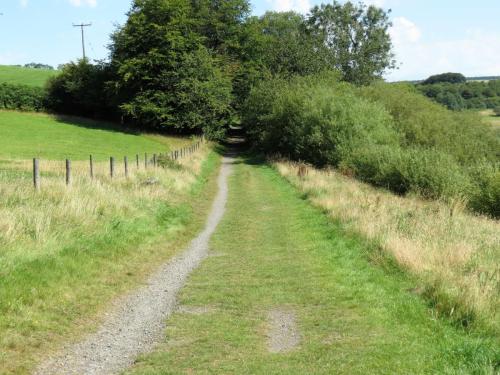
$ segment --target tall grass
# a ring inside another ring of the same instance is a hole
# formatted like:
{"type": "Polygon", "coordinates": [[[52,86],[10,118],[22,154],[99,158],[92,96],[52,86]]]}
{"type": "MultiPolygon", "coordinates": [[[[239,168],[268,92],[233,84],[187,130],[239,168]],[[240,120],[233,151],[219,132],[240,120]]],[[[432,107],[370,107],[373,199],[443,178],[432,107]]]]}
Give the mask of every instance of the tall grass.
{"type": "MultiPolygon", "coordinates": [[[[416,197],[401,197],[365,184],[331,169],[322,170],[287,161],[276,161],[274,165],[280,173],[305,194],[316,205],[326,210],[330,216],[341,221],[349,229],[362,234],[368,239],[376,241],[382,250],[396,261],[401,267],[417,277],[421,286],[415,292],[425,295],[435,305],[437,311],[453,319],[462,325],[475,325],[500,335],[500,222],[483,217],[475,216],[464,211],[464,202],[458,199],[450,205],[439,202],[426,201],[416,197]]],[[[379,256],[374,252],[373,259],[379,256]]]]}
{"type": "MultiPolygon", "coordinates": [[[[20,160],[3,161],[0,167],[0,373],[28,372],[36,357],[53,349],[63,340],[89,326],[88,318],[93,316],[113,296],[138,282],[143,273],[169,256],[185,242],[186,228],[198,220],[191,215],[191,202],[199,202],[200,188],[193,194],[193,188],[206,179],[216,160],[212,154],[207,165],[208,146],[203,146],[201,150],[177,163],[170,163],[168,168],[144,169],[143,164],[138,171],[134,164],[130,165],[130,178],[125,178],[121,165],[117,166],[117,173],[113,181],[109,177],[109,164],[104,162],[95,164],[95,180],[89,180],[87,162],[73,162],[73,183],[68,188],[65,184],[63,161],[42,161],[41,191],[34,191],[31,178],[31,162],[20,160]]],[[[202,217],[205,204],[202,200],[198,208],[202,217]]]]}

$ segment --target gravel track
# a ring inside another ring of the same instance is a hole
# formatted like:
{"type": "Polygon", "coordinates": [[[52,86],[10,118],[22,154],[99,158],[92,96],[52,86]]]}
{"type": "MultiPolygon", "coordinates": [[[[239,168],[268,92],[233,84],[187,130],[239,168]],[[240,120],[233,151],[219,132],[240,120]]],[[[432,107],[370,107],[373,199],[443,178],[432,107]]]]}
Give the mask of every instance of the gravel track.
{"type": "Polygon", "coordinates": [[[35,375],[80,374],[96,375],[101,374],[107,375],[117,373],[133,364],[138,355],[151,351],[157,343],[162,340],[166,320],[176,308],[176,295],[183,286],[188,276],[200,263],[207,255],[209,248],[209,240],[224,215],[228,192],[227,180],[232,168],[233,159],[225,156],[218,179],[219,190],[206,223],[204,230],[193,240],[183,254],[176,257],[163,266],[148,280],[146,285],[121,299],[115,305],[105,317],[104,321],[96,333],[92,334],[81,342],[64,348],[60,354],[47,360],[35,371],[35,375]]]}

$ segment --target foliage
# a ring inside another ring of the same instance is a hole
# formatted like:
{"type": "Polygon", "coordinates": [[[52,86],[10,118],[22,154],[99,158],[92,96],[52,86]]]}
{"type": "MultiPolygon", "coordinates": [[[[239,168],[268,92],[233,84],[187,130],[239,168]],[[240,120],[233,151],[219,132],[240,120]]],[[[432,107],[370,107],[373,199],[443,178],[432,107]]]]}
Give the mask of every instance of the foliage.
{"type": "Polygon", "coordinates": [[[112,119],[116,117],[116,111],[110,103],[111,100],[106,89],[106,83],[112,76],[109,65],[102,62],[93,65],[86,60],[81,60],[76,63],[69,63],[64,65],[60,74],[51,78],[47,84],[48,90],[47,106],[50,110],[61,113],[97,118],[103,118],[112,119]]]}
{"type": "Polygon", "coordinates": [[[0,108],[9,110],[32,111],[41,111],[45,109],[45,90],[39,87],[36,87],[16,84],[0,83],[0,108]]]}
{"type": "Polygon", "coordinates": [[[496,184],[488,180],[483,183],[475,176],[475,171],[482,165],[491,169],[493,174],[497,173],[500,159],[500,138],[474,114],[453,113],[421,96],[410,85],[395,85],[380,83],[358,88],[339,82],[335,75],[322,74],[290,80],[278,79],[266,82],[253,89],[245,107],[244,123],[253,144],[267,152],[278,153],[295,160],[303,160],[321,166],[328,164],[339,168],[345,173],[401,194],[412,192],[431,199],[464,199],[469,201],[471,208],[493,216],[497,215],[496,184]],[[487,196],[494,197],[483,200],[487,196]]]}
{"type": "Polygon", "coordinates": [[[389,14],[382,9],[375,6],[367,6],[362,3],[356,4],[349,1],[344,4],[334,0],[332,4],[323,4],[312,9],[307,20],[308,31],[320,40],[320,45],[325,45],[329,53],[328,58],[329,62],[341,72],[344,80],[358,84],[366,84],[381,76],[385,70],[395,68],[394,56],[391,51],[392,47],[391,39],[388,31],[391,24],[389,20],[389,14]]]}
{"type": "Polygon", "coordinates": [[[493,109],[496,116],[500,116],[500,105],[498,106],[493,109]]]}
{"type": "Polygon", "coordinates": [[[220,138],[231,117],[231,81],[224,70],[220,60],[212,55],[204,45],[204,37],[196,30],[199,26],[191,2],[186,0],[167,1],[163,0],[135,0],[129,13],[127,23],[114,33],[111,49],[112,65],[116,72],[116,78],[113,82],[121,109],[127,117],[140,127],[201,131],[214,138],[220,138]]]}
{"type": "Polygon", "coordinates": [[[493,109],[500,106],[500,80],[493,80],[486,82],[475,81],[456,83],[449,83],[449,82],[429,84],[421,84],[417,85],[418,90],[428,97],[452,110],[477,109],[493,109]]]}
{"type": "Polygon", "coordinates": [[[466,81],[466,77],[460,73],[442,73],[444,74],[440,74],[431,76],[424,81],[421,83],[425,85],[440,83],[465,83],[466,81]]]}

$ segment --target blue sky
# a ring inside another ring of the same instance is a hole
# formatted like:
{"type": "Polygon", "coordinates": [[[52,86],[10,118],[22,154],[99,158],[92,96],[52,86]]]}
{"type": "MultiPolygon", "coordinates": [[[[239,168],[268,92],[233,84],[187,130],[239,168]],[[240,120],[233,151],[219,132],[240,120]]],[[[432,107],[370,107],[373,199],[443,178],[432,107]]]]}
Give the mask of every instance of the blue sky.
{"type": "MultiPolygon", "coordinates": [[[[500,23],[497,18],[500,13],[500,0],[370,0],[364,2],[392,9],[391,17],[394,25],[391,31],[400,68],[386,76],[388,80],[420,79],[432,74],[448,71],[461,72],[469,76],[486,75],[500,75],[500,23]]],[[[0,45],[0,64],[22,64],[33,61],[56,65],[81,57],[80,30],[72,27],[72,23],[92,22],[93,26],[86,30],[88,57],[99,59],[107,56],[106,46],[109,42],[109,35],[117,24],[124,23],[130,0],[2,0],[0,4],[0,45]]],[[[304,13],[312,6],[325,1],[317,0],[252,0],[254,14],[261,14],[267,10],[294,10],[304,13]]]]}

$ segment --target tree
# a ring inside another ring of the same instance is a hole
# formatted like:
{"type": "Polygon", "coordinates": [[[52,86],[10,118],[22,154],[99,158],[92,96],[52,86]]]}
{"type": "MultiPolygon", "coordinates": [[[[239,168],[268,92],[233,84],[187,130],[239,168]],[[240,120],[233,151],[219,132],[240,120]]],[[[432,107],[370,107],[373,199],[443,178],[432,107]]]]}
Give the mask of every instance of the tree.
{"type": "Polygon", "coordinates": [[[208,136],[221,137],[231,117],[231,81],[219,57],[213,56],[204,44],[208,38],[200,33],[202,26],[196,12],[196,1],[184,0],[135,0],[129,13],[127,23],[113,34],[111,49],[112,65],[116,72],[116,78],[113,84],[117,100],[126,117],[140,127],[186,131],[204,131],[208,136]]]}
{"type": "Polygon", "coordinates": [[[319,39],[322,45],[326,46],[329,52],[329,60],[331,65],[342,73],[344,80],[358,84],[368,84],[376,78],[380,78],[385,71],[394,68],[395,64],[391,40],[388,30],[391,25],[387,12],[380,8],[373,6],[367,6],[362,3],[356,5],[349,1],[342,5],[338,1],[334,0],[332,4],[325,4],[313,7],[307,21],[308,30],[314,37],[319,39]]]}
{"type": "Polygon", "coordinates": [[[467,80],[465,76],[459,73],[442,73],[444,74],[440,74],[431,76],[421,83],[424,85],[426,85],[438,83],[465,83],[467,80]]]}
{"type": "Polygon", "coordinates": [[[118,115],[117,111],[112,103],[112,99],[106,89],[106,82],[112,78],[112,72],[109,65],[103,62],[99,62],[96,64],[91,64],[86,60],[81,60],[76,63],[69,63],[64,65],[60,73],[49,80],[47,87],[47,104],[48,108],[56,112],[92,117],[115,119],[118,115]]]}

